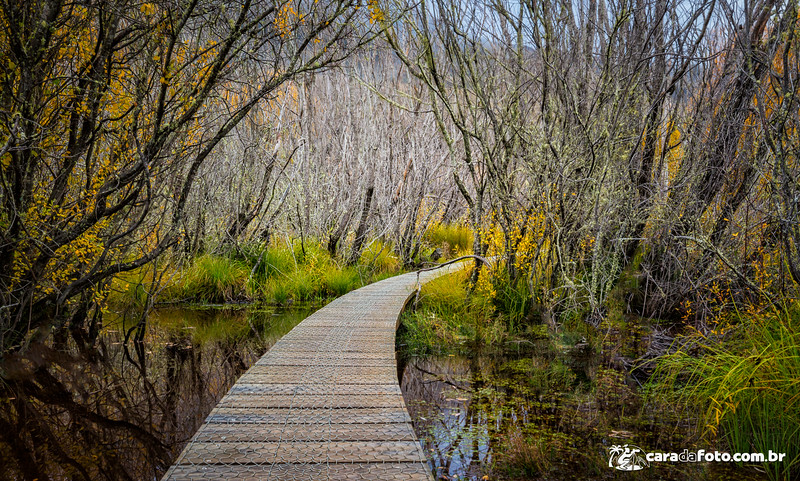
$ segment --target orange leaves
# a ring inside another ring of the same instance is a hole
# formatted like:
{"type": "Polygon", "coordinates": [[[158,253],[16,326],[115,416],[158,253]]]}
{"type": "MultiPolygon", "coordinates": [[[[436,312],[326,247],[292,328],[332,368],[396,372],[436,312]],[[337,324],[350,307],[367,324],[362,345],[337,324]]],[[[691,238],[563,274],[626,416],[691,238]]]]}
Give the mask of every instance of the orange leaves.
{"type": "Polygon", "coordinates": [[[156,8],[154,4],[150,3],[144,3],[140,5],[140,11],[143,15],[148,16],[153,16],[156,12],[156,8]]]}
{"type": "Polygon", "coordinates": [[[302,18],[292,5],[292,1],[288,1],[280,6],[274,20],[275,29],[276,29],[281,37],[284,38],[290,34],[298,21],[302,22],[302,18]]]}

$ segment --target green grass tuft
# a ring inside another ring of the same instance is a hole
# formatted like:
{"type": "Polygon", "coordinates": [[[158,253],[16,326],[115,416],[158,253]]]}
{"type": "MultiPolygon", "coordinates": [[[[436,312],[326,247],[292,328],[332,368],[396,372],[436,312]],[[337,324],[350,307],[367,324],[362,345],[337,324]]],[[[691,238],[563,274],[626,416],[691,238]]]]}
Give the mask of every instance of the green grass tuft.
{"type": "Polygon", "coordinates": [[[323,273],[322,282],[326,294],[330,296],[337,297],[347,293],[361,285],[360,277],[357,271],[353,268],[344,268],[340,270],[336,269],[331,269],[323,273]]]}
{"type": "Polygon", "coordinates": [[[714,332],[711,338],[698,334],[686,337],[683,349],[662,358],[656,376],[659,381],[653,391],[663,396],[672,396],[689,409],[696,407],[699,411],[701,422],[699,427],[707,437],[714,438],[732,452],[786,452],[786,457],[782,463],[764,463],[763,467],[771,479],[797,479],[800,475],[800,334],[797,329],[800,324],[800,308],[778,314],[760,314],[748,319],[743,318],[726,333],[714,332]]]}
{"type": "Polygon", "coordinates": [[[449,224],[437,223],[430,226],[424,234],[424,240],[429,244],[435,247],[441,247],[446,255],[457,255],[471,252],[473,240],[473,235],[470,228],[461,224],[449,224]]]}
{"type": "Polygon", "coordinates": [[[249,273],[247,267],[241,262],[225,257],[205,253],[185,268],[173,279],[174,283],[166,288],[162,299],[175,300],[184,300],[217,303],[240,299],[245,296],[245,284],[249,273]]]}

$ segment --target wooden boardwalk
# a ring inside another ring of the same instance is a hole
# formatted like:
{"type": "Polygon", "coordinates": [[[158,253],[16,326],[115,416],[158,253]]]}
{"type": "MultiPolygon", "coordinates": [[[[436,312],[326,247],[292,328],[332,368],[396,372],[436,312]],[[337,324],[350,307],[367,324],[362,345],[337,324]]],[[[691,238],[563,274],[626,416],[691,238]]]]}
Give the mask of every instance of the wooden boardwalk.
{"type": "MultiPolygon", "coordinates": [[[[415,435],[398,382],[395,352],[395,337],[399,314],[417,286],[417,273],[411,273],[377,282],[340,297],[304,320],[280,340],[250,369],[242,376],[216,406],[162,480],[238,479],[258,480],[431,480],[425,456],[415,435]]],[[[458,269],[464,264],[455,264],[441,269],[419,274],[422,282],[458,269]]]]}

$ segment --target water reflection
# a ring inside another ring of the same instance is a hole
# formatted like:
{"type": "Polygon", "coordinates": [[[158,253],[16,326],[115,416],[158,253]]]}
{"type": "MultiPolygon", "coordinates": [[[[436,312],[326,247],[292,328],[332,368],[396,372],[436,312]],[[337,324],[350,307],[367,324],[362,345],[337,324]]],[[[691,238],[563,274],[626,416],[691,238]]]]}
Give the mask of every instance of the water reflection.
{"type": "MultiPolygon", "coordinates": [[[[416,357],[406,357],[401,349],[399,372],[403,393],[415,427],[436,479],[467,480],[500,479],[563,480],[626,479],[632,475],[608,467],[608,450],[611,445],[629,443],[652,449],[667,451],[710,447],[701,441],[687,437],[688,423],[646,405],[637,391],[634,381],[582,351],[580,344],[564,352],[534,348],[522,351],[416,357]]],[[[662,464],[636,473],[637,479],[712,479],[764,480],[766,476],[752,469],[720,464],[662,464]]]]}
{"type": "Polygon", "coordinates": [[[0,368],[0,480],[128,480],[159,479],[219,399],[245,370],[278,339],[311,312],[313,308],[301,308],[286,312],[239,309],[159,309],[151,315],[141,342],[134,342],[134,325],[121,316],[106,316],[106,326],[94,335],[81,331],[55,333],[51,338],[34,343],[25,353],[7,357],[0,368]]]}
{"type": "Polygon", "coordinates": [[[482,382],[476,374],[480,373],[480,367],[466,358],[453,356],[426,359],[420,358],[412,359],[404,368],[401,385],[406,399],[411,401],[407,405],[415,425],[416,432],[425,434],[422,438],[424,448],[434,471],[440,476],[479,478],[492,463],[492,453],[489,448],[492,436],[497,434],[502,421],[499,414],[474,408],[480,403],[480,386],[482,382]]]}

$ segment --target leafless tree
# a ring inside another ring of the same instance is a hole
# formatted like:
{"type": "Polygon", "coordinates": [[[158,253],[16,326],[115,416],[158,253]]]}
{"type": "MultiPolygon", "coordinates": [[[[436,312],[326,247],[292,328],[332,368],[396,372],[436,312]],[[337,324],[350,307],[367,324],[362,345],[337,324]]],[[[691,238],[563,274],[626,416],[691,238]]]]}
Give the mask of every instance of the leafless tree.
{"type": "Polygon", "coordinates": [[[183,240],[187,204],[203,164],[219,144],[260,103],[288,80],[339,62],[371,36],[368,15],[352,1],[253,2],[246,0],[232,4],[199,1],[140,3],[114,2],[65,3],[58,0],[40,0],[0,5],[3,25],[2,106],[2,231],[0,241],[0,269],[3,285],[0,324],[0,343],[4,349],[19,347],[29,333],[54,321],[61,323],[87,309],[74,307],[82,293],[102,290],[102,283],[117,273],[141,267],[183,240]],[[244,63],[257,66],[257,76],[240,81],[244,63]]]}

